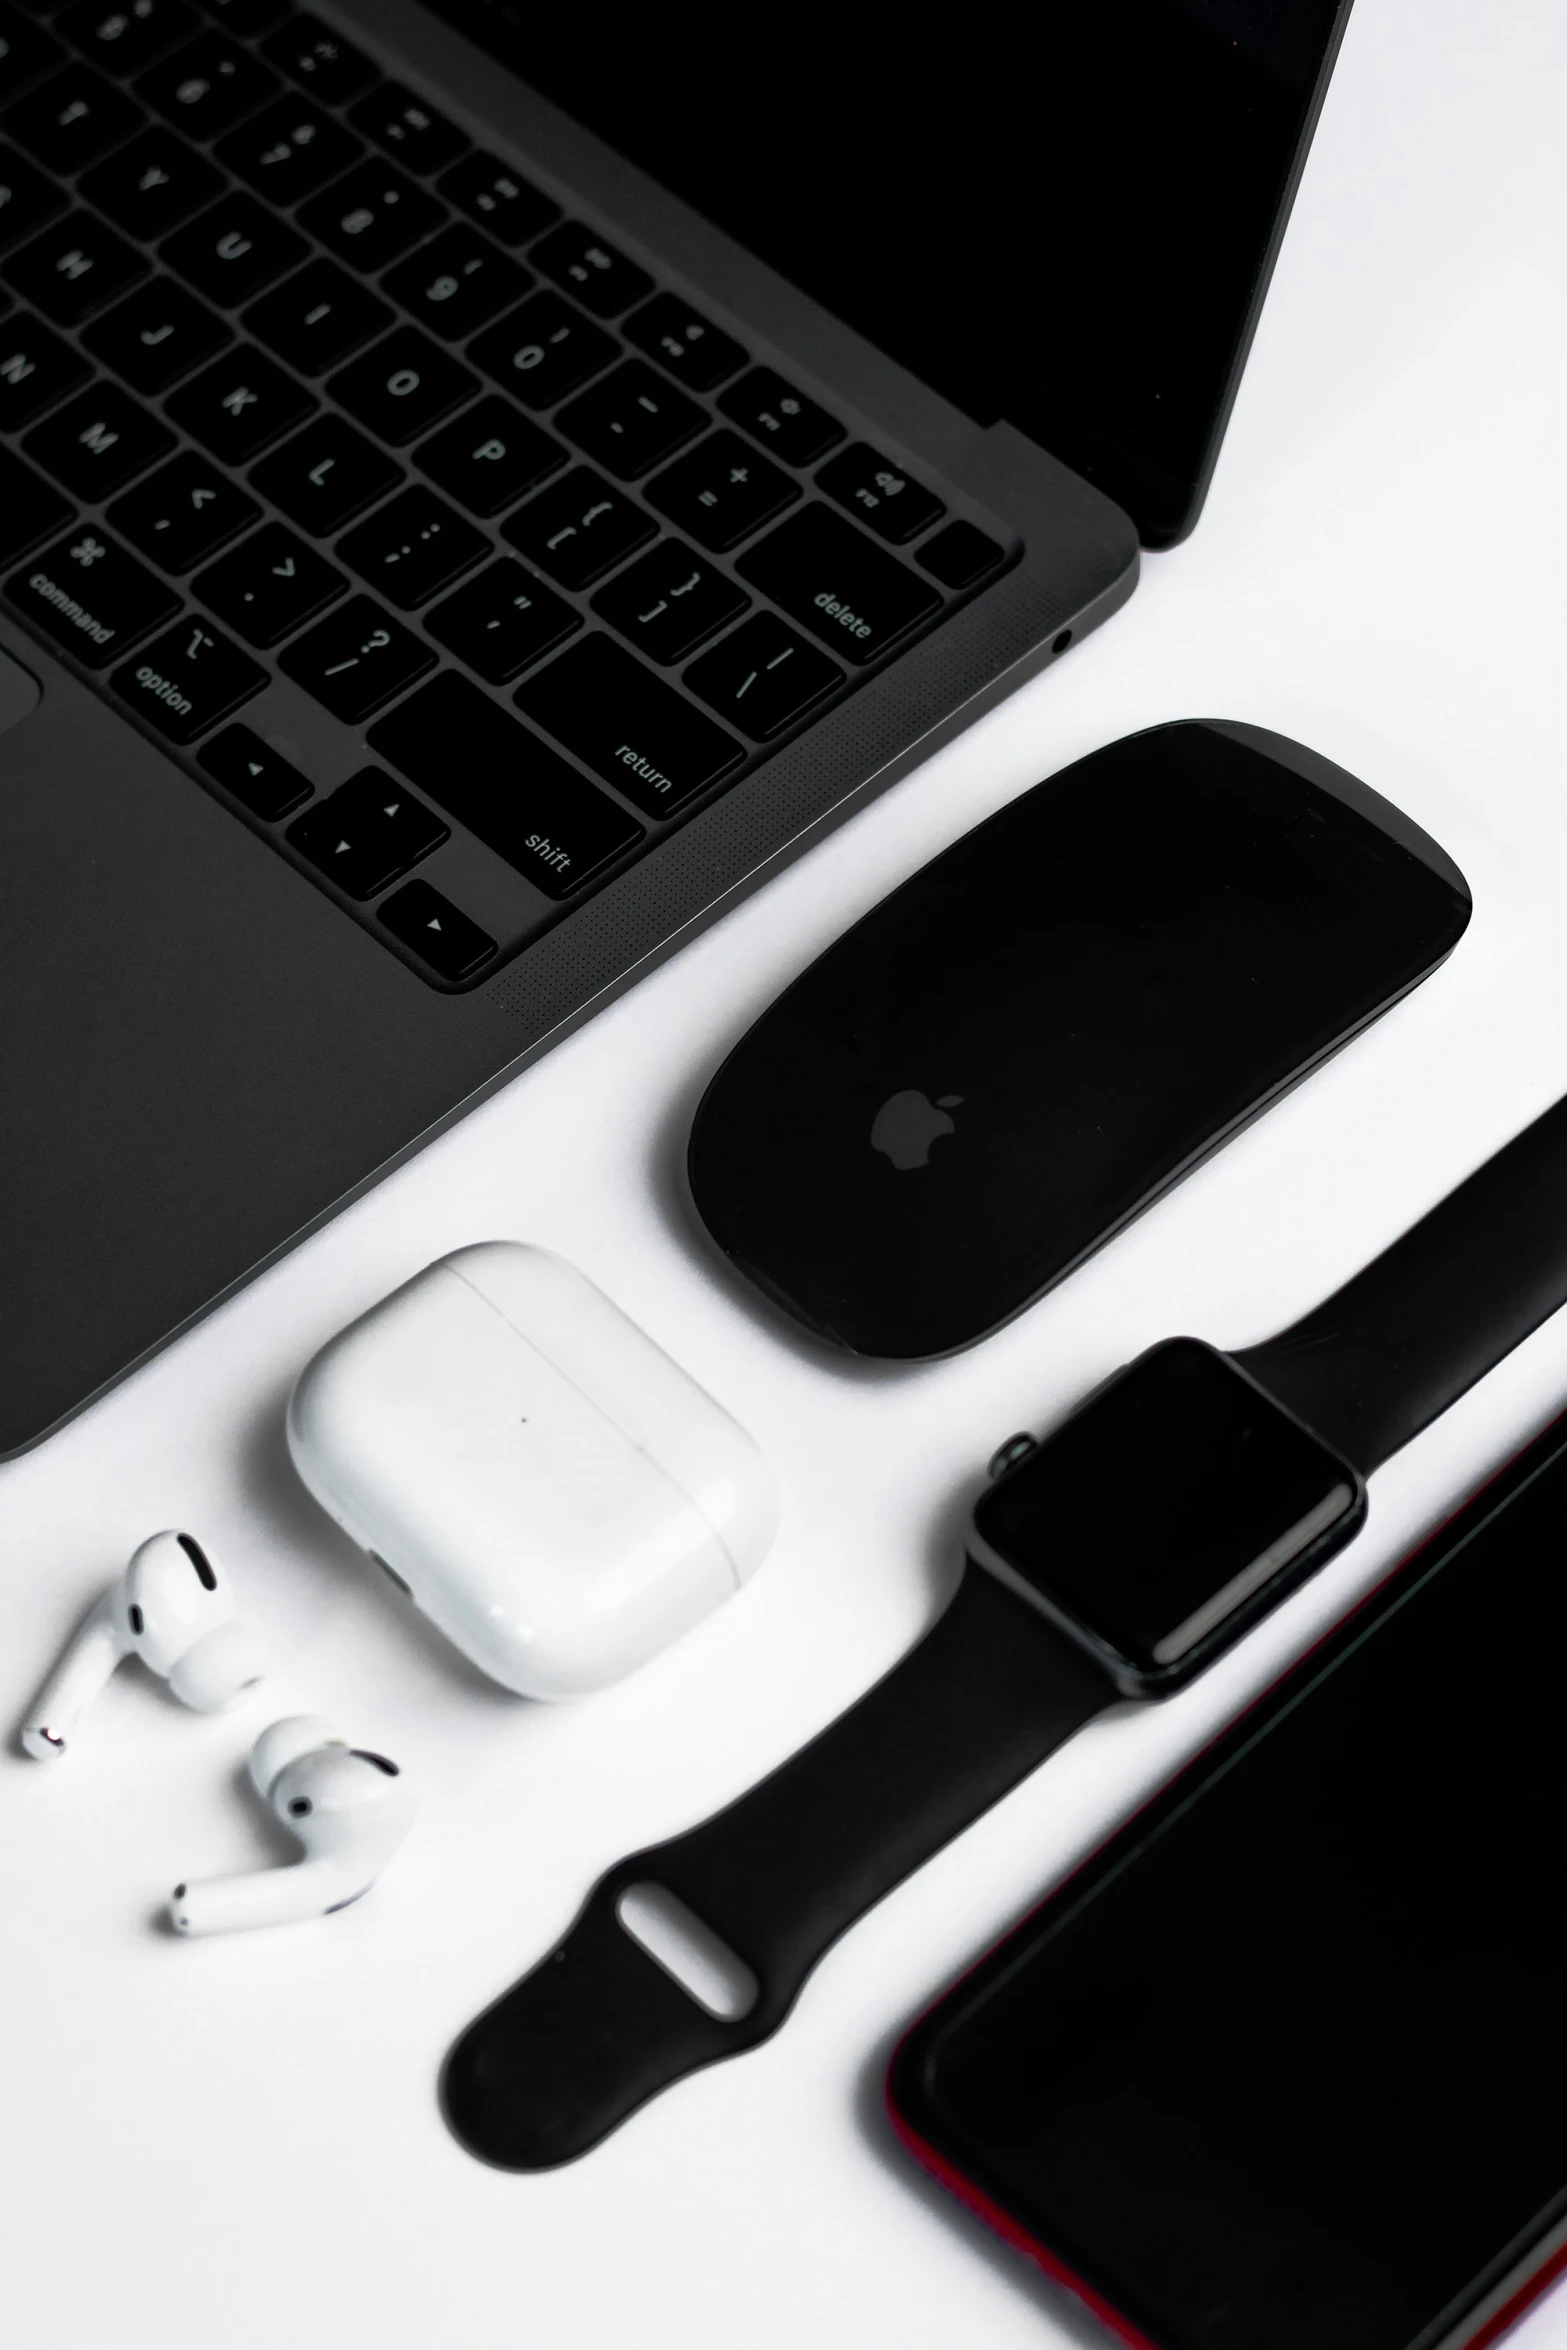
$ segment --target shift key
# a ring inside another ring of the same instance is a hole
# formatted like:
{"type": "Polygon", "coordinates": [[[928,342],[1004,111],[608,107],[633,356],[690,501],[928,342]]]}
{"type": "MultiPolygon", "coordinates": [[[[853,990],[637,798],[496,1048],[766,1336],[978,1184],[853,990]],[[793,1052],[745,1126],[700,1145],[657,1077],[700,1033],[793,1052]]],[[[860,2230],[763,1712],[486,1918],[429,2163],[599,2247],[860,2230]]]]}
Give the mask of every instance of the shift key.
{"type": "Polygon", "coordinates": [[[370,728],[367,739],[378,754],[407,775],[440,806],[550,898],[562,899],[576,891],[597,871],[644,837],[642,827],[531,732],[498,708],[470,682],[445,671],[370,728]]]}
{"type": "Polygon", "coordinates": [[[842,657],[861,665],[876,659],[893,641],[940,609],[940,595],[843,518],[822,506],[806,505],[738,560],[736,569],[772,599],[782,611],[808,629],[842,657]]]}

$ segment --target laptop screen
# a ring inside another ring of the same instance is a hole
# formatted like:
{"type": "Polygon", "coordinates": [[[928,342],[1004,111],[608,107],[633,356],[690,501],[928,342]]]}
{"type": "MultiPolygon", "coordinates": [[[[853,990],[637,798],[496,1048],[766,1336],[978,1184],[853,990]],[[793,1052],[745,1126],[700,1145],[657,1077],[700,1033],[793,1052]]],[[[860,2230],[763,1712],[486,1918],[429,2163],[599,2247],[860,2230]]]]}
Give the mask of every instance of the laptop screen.
{"type": "Polygon", "coordinates": [[[1147,544],[1168,544],[1188,531],[1199,509],[1350,0],[1057,0],[1013,18],[971,12],[942,25],[881,6],[831,13],[535,10],[520,0],[436,0],[436,6],[546,96],[983,425],[1005,419],[1092,479],[1131,512],[1147,544]]]}

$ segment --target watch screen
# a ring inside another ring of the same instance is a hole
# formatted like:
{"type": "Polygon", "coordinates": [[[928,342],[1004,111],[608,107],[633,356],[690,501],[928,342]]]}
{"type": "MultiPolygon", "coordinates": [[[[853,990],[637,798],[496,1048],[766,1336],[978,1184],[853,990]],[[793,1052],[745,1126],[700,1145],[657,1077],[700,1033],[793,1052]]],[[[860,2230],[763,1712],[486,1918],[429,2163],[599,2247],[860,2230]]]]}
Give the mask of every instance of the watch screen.
{"type": "Polygon", "coordinates": [[[1559,2241],[1567,2203],[1567,2045],[1562,1924],[1567,1915],[1567,1742],[1561,1729],[1567,1641],[1567,1423],[1562,1422],[1140,1814],[917,2026],[896,2062],[893,2106],[963,2192],[967,2188],[1159,2350],[1441,2350],[1491,2337],[1483,2328],[1559,2241]]]}
{"type": "Polygon", "coordinates": [[[1052,1608],[1146,1676],[1171,1673],[1354,1510],[1358,1493],[1346,1466],[1213,1348],[1193,1339],[1175,1339],[1150,1351],[1091,1400],[980,1500],[974,1519],[982,1543],[1052,1608]]]}

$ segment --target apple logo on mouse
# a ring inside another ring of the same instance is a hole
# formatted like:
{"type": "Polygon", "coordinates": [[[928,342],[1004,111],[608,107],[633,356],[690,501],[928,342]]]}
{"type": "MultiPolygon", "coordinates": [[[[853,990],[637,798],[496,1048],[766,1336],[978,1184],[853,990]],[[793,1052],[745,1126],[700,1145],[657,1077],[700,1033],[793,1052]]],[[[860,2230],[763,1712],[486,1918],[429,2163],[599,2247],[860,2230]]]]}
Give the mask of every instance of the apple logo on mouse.
{"type": "Polygon", "coordinates": [[[955,1131],[955,1122],[947,1112],[961,1105],[964,1097],[954,1094],[940,1096],[934,1104],[925,1092],[910,1088],[893,1094],[878,1110],[870,1132],[871,1148],[885,1155],[896,1169],[906,1171],[927,1165],[934,1142],[955,1131]]]}

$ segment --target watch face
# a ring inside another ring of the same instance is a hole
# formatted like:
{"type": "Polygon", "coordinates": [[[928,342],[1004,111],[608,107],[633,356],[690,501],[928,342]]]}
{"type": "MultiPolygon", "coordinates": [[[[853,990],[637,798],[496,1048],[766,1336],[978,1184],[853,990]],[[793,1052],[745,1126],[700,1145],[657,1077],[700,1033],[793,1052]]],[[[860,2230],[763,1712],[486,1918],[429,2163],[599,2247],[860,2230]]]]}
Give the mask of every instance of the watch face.
{"type": "Polygon", "coordinates": [[[1154,1693],[1185,1681],[1354,1532],[1364,1511],[1358,1474],[1215,1348],[1183,1337],[1151,1349],[1096,1395],[982,1497],[975,1512],[976,1555],[1066,1626],[1108,1664],[1120,1684],[1154,1693]]]}

